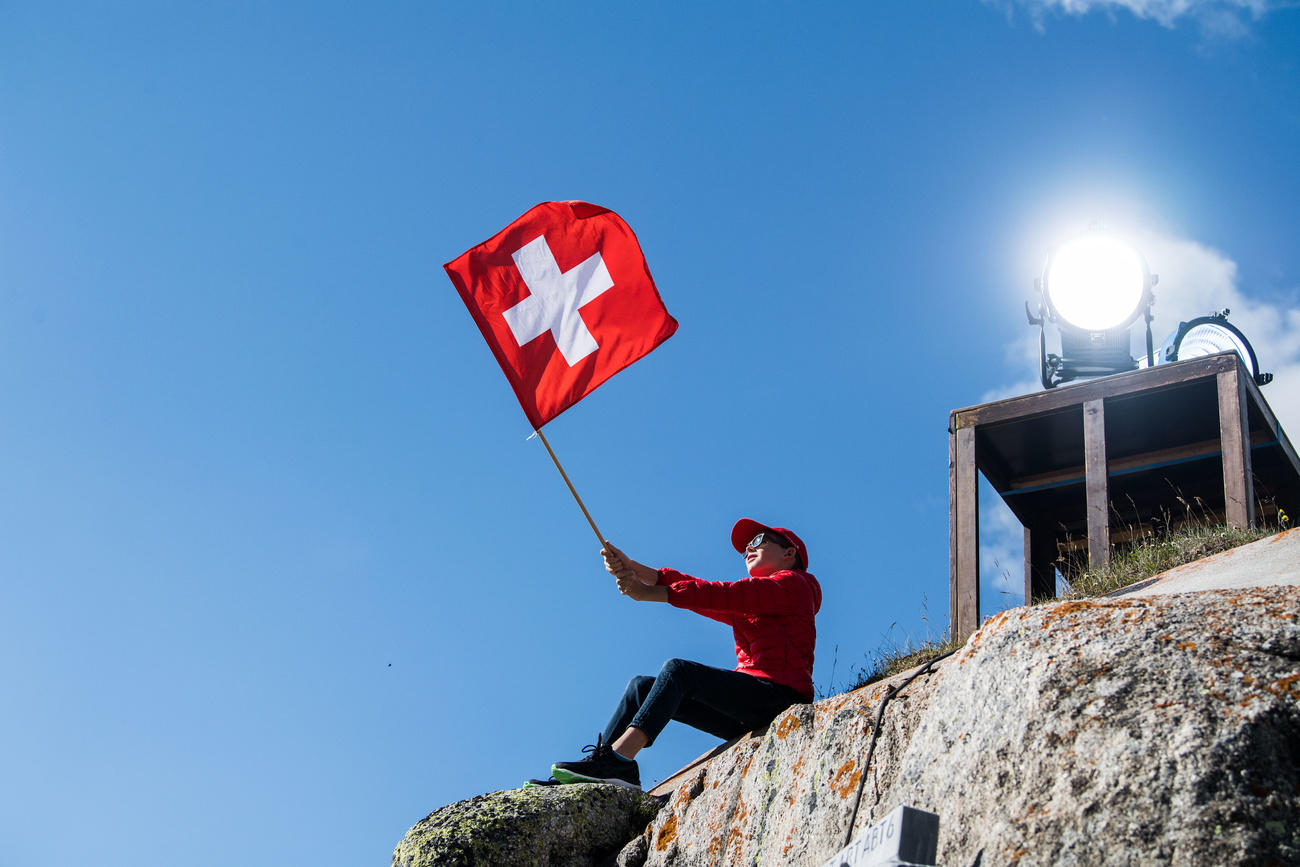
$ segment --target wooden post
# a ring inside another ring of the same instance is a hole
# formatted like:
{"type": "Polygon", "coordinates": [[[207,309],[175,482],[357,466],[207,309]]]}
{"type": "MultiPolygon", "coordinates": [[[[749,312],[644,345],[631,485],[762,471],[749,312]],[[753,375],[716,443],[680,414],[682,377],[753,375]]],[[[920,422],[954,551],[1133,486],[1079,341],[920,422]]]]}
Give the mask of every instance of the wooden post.
{"type": "Polygon", "coordinates": [[[950,521],[950,612],[949,629],[950,637],[955,639],[959,633],[958,575],[959,577],[958,560],[959,542],[957,514],[957,474],[956,469],[957,451],[956,417],[954,413],[950,416],[949,437],[949,487],[950,521]]]}
{"type": "Polygon", "coordinates": [[[1252,462],[1250,446],[1245,384],[1240,360],[1234,367],[1217,375],[1218,402],[1226,521],[1229,526],[1239,528],[1252,527],[1255,522],[1252,462]]]}
{"type": "Polygon", "coordinates": [[[1056,597],[1055,562],[1057,556],[1055,535],[1043,526],[1026,526],[1024,530],[1025,604],[1028,605],[1037,600],[1056,597]]]}
{"type": "Polygon", "coordinates": [[[972,427],[955,428],[950,435],[950,629],[954,638],[962,642],[979,627],[979,549],[978,526],[978,474],[975,457],[975,432],[972,427]]]}
{"type": "Polygon", "coordinates": [[[1086,505],[1089,563],[1094,568],[1105,566],[1108,562],[1110,549],[1108,487],[1104,403],[1102,397],[1083,403],[1086,489],[1086,505]]]}
{"type": "Polygon", "coordinates": [[[534,431],[543,444],[573,497],[600,543],[603,549],[606,544],[605,540],[572,483],[546,438],[539,428],[534,431]]]}

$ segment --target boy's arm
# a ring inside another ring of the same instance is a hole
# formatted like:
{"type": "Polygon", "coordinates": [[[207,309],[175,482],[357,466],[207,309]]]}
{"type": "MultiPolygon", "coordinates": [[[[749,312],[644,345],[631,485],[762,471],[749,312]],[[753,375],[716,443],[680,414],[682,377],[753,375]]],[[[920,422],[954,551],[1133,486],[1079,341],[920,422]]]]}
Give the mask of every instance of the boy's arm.
{"type": "Polygon", "coordinates": [[[619,592],[638,601],[668,602],[668,588],[658,584],[659,572],[626,556],[622,551],[606,541],[601,552],[605,562],[605,569],[615,576],[619,592]]]}
{"type": "Polygon", "coordinates": [[[767,577],[750,577],[731,582],[714,582],[697,579],[673,582],[668,601],[675,606],[697,611],[704,609],[736,615],[795,614],[815,614],[819,606],[807,579],[798,572],[791,570],[776,573],[767,577]]]}

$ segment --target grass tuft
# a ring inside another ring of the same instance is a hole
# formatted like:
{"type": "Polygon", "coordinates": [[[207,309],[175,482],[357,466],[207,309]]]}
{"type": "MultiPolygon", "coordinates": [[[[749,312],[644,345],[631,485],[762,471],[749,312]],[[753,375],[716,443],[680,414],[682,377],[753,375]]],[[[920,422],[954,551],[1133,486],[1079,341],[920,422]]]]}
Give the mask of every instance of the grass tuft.
{"type": "Polygon", "coordinates": [[[1196,526],[1178,530],[1144,542],[1121,552],[1112,550],[1111,562],[1104,567],[1084,569],[1069,582],[1069,590],[1060,598],[1077,599],[1097,597],[1155,576],[1164,571],[1264,538],[1278,531],[1264,527],[1244,529],[1221,526],[1196,526]]]}
{"type": "MultiPolygon", "coordinates": [[[[1220,525],[1198,524],[1153,537],[1149,536],[1136,543],[1113,548],[1110,562],[1105,568],[1083,570],[1070,582],[1068,591],[1058,598],[1038,600],[1033,604],[1098,597],[1154,576],[1167,570],[1273,535],[1279,531],[1279,526],[1238,529],[1220,525]]],[[[852,691],[916,667],[957,648],[959,644],[946,633],[941,637],[916,643],[909,638],[901,642],[887,639],[881,647],[867,655],[867,664],[852,670],[856,681],[845,690],[852,691]]]]}
{"type": "Polygon", "coordinates": [[[851,691],[895,675],[924,664],[957,648],[959,644],[946,636],[916,644],[908,640],[902,645],[894,644],[888,647],[879,649],[868,655],[868,665],[855,669],[856,681],[847,689],[851,691]]]}

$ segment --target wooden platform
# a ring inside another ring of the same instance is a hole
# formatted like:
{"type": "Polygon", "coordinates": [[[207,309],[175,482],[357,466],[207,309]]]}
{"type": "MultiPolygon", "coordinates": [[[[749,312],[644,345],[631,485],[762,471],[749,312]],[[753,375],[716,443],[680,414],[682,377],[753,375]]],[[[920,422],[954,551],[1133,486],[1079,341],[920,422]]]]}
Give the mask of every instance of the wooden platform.
{"type": "Polygon", "coordinates": [[[1300,458],[1237,354],[1229,352],[1130,372],[953,411],[950,415],[950,610],[954,635],[962,640],[979,627],[978,473],[982,473],[1024,527],[1026,600],[1055,596],[1055,570],[1067,575],[1085,565],[1106,563],[1112,543],[1148,533],[1153,525],[1174,527],[1189,522],[1247,526],[1276,515],[1278,508],[1300,517],[1300,458]]]}

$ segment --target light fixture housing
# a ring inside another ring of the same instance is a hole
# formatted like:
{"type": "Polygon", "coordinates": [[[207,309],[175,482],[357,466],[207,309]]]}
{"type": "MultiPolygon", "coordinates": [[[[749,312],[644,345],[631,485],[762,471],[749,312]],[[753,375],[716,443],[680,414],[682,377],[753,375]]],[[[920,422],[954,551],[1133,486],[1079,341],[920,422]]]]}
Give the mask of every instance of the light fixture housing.
{"type": "Polygon", "coordinates": [[[1179,323],[1177,329],[1166,338],[1159,354],[1159,361],[1163,363],[1200,357],[1234,349],[1249,368],[1251,376],[1258,386],[1264,386],[1273,380],[1273,374],[1260,372],[1257,356],[1252,345],[1239,328],[1226,320],[1231,310],[1226,308],[1222,311],[1179,323]]]}
{"type": "Polygon", "coordinates": [[[1151,273],[1144,258],[1134,247],[1104,232],[1095,231],[1059,246],[1048,258],[1042,275],[1035,284],[1040,296],[1037,315],[1025,304],[1030,325],[1040,325],[1041,379],[1045,389],[1079,378],[1101,376],[1136,369],[1137,361],[1131,356],[1129,327],[1140,317],[1145,319],[1148,364],[1154,364],[1150,308],[1154,300],[1152,290],[1159,278],[1151,273]],[[1061,339],[1061,355],[1047,353],[1044,325],[1049,318],[1058,327],[1061,339]]]}

